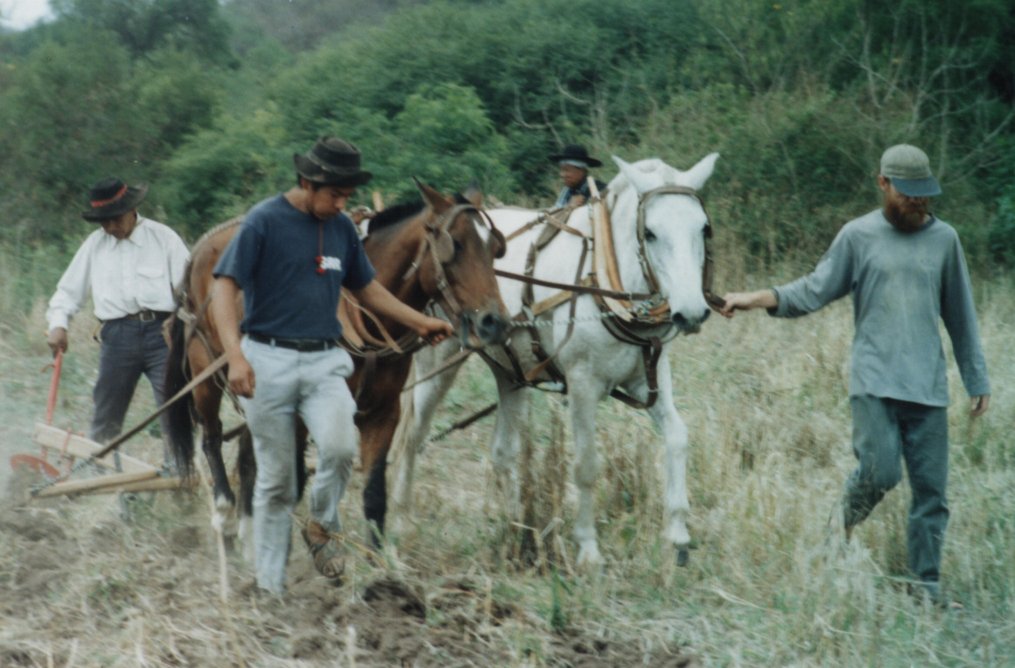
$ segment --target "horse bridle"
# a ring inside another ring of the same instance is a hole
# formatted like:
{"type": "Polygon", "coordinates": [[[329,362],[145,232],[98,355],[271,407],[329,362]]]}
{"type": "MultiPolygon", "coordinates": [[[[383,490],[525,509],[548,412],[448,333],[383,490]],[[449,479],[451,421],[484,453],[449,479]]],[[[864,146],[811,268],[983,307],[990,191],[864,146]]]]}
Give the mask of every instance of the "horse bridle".
{"type": "Polygon", "coordinates": [[[457,320],[459,330],[458,335],[462,345],[468,347],[469,328],[473,311],[467,311],[460,306],[451,289],[445,267],[455,256],[454,242],[449,229],[458,216],[463,213],[477,213],[491,231],[491,235],[500,246],[495,257],[501,257],[506,249],[506,240],[487,213],[473,204],[460,203],[455,205],[438,217],[436,221],[426,223],[427,233],[414,259],[401,279],[405,281],[420,269],[424,255],[428,254],[433,262],[436,287],[440,297],[437,301],[446,314],[453,320],[457,320]]]}
{"type": "Polygon", "coordinates": [[[669,304],[661,295],[660,283],[649,259],[646,244],[646,212],[649,202],[657,197],[665,195],[681,195],[690,197],[698,202],[706,216],[706,222],[703,232],[705,248],[705,257],[702,269],[702,288],[706,301],[712,306],[721,301],[712,291],[714,268],[711,250],[712,227],[711,220],[703,200],[694,188],[678,185],[668,184],[640,193],[638,199],[636,225],[636,233],[638,245],[636,253],[650,296],[642,306],[634,312],[634,322],[651,326],[659,325],[668,320],[669,304]]]}

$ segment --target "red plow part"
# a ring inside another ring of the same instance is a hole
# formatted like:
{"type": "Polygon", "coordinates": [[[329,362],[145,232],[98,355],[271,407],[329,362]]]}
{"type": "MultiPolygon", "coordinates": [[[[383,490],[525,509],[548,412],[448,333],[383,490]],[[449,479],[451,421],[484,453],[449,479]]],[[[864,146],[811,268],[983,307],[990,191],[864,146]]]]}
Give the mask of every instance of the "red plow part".
{"type": "Polygon", "coordinates": [[[10,467],[16,472],[22,469],[27,469],[42,475],[51,480],[60,477],[60,471],[42,457],[25,453],[19,453],[10,457],[10,467]]]}

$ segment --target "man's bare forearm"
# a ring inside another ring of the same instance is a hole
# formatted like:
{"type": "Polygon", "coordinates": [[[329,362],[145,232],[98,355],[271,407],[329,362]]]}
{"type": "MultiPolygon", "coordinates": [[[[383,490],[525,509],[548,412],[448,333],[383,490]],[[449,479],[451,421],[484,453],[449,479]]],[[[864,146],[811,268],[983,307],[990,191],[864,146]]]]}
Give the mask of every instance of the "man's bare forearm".
{"type": "Polygon", "coordinates": [[[725,302],[725,304],[719,312],[726,317],[732,317],[734,310],[749,310],[759,308],[764,308],[769,309],[778,307],[778,296],[774,289],[770,288],[751,292],[740,292],[728,293],[722,297],[725,302]]]}

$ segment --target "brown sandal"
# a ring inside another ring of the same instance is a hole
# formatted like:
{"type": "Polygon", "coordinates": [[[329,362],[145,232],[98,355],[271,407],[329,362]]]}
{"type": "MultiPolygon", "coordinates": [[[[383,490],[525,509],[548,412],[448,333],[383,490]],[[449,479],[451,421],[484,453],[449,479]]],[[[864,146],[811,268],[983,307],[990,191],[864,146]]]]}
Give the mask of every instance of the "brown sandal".
{"type": "Polygon", "coordinates": [[[322,575],[330,579],[338,579],[343,575],[345,566],[345,555],[339,538],[333,536],[317,522],[310,520],[302,530],[302,534],[313,560],[316,570],[322,575]]]}

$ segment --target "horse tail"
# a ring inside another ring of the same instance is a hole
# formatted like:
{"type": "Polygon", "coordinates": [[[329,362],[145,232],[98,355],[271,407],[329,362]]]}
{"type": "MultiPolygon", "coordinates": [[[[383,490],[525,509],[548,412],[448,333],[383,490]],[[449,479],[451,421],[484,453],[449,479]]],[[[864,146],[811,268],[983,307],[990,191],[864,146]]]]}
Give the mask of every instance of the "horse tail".
{"type": "MultiPolygon", "coordinates": [[[[167,437],[178,471],[185,479],[194,473],[194,454],[195,450],[194,431],[195,426],[193,393],[189,391],[185,396],[171,405],[167,410],[167,437]]],[[[169,325],[169,351],[164,382],[164,392],[166,397],[174,396],[185,387],[189,380],[189,372],[186,353],[185,324],[181,318],[174,314],[169,325]]]]}

